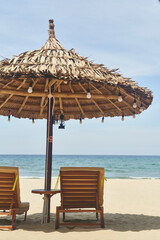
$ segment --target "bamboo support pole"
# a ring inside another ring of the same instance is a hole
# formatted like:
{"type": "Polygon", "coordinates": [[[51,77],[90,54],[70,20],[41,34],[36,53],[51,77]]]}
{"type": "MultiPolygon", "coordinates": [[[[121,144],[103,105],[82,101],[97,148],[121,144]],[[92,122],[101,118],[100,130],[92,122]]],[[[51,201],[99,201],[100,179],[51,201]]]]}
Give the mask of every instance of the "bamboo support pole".
{"type": "MultiPolygon", "coordinates": [[[[51,185],[52,167],[52,151],[53,133],[52,115],[54,104],[54,99],[52,98],[48,98],[48,102],[47,109],[48,109],[47,114],[47,132],[46,149],[46,156],[45,173],[45,190],[49,190],[51,189],[51,185]]],[[[49,223],[50,221],[50,196],[48,195],[44,195],[44,199],[43,214],[43,218],[42,223],[49,223]]]]}
{"type": "MultiPolygon", "coordinates": [[[[96,102],[93,98],[94,98],[94,95],[91,95],[91,100],[96,106],[103,115],[104,115],[104,112],[96,102]]],[[[87,94],[87,90],[83,87],[81,83],[79,83],[79,84],[85,93],[87,94]]]]}
{"type": "MultiPolygon", "coordinates": [[[[26,96],[21,106],[18,111],[18,113],[20,113],[25,105],[29,97],[30,96],[26,96]]],[[[35,80],[32,86],[32,90],[38,81],[38,79],[36,79],[36,82],[35,80]]]]}
{"type": "Polygon", "coordinates": [[[6,88],[8,86],[15,81],[13,80],[10,81],[1,88],[6,88]]]}
{"type": "MultiPolygon", "coordinates": [[[[9,100],[10,99],[12,98],[14,94],[12,92],[9,97],[0,105],[0,110],[9,100]]],[[[18,90],[22,87],[26,80],[24,79],[22,83],[18,86],[16,90],[18,90]]],[[[5,89],[4,91],[6,91],[5,89]]]]}
{"type": "MultiPolygon", "coordinates": [[[[75,97],[75,99],[80,110],[83,117],[85,117],[85,114],[83,109],[78,99],[78,98],[75,97]]],[[[72,87],[70,82],[69,86],[72,93],[73,95],[74,91],[72,87]]]]}
{"type": "MultiPolygon", "coordinates": [[[[61,113],[63,113],[63,106],[62,99],[63,98],[59,97],[59,104],[61,113]]],[[[61,89],[59,84],[58,88],[58,92],[61,93],[61,89]]]]}
{"type": "MultiPolygon", "coordinates": [[[[19,91],[15,89],[16,90],[8,89],[0,89],[0,94],[4,94],[8,95],[12,94],[16,96],[21,96],[38,97],[46,97],[49,95],[45,92],[38,92],[34,91],[31,93],[26,92],[28,91],[19,91]]],[[[82,98],[86,99],[86,94],[82,93],[72,93],[72,94],[68,92],[62,92],[60,93],[56,92],[52,92],[52,94],[54,97],[71,98],[82,98]]],[[[103,94],[102,95],[98,94],[92,94],[92,98],[97,99],[118,99],[118,97],[117,95],[113,95],[103,94]]]]}
{"type": "MultiPolygon", "coordinates": [[[[45,99],[44,95],[41,100],[40,107],[40,116],[42,116],[44,108],[44,103],[45,99]]],[[[44,92],[47,92],[48,87],[48,83],[49,81],[50,80],[46,79],[45,87],[44,88],[44,92]]]]}
{"type": "MultiPolygon", "coordinates": [[[[125,105],[129,108],[130,113],[132,113],[133,109],[133,107],[132,107],[130,103],[129,105],[129,103],[125,101],[124,96],[123,97],[123,101],[125,105]]],[[[108,99],[109,102],[122,113],[123,112],[122,108],[120,108],[110,99],[108,99]]],[[[91,83],[91,85],[95,88],[93,89],[97,90],[97,92],[101,93],[103,96],[103,93],[96,87],[91,83]]],[[[120,91],[122,92],[128,96],[133,97],[129,95],[125,92],[125,91],[120,91]]],[[[111,92],[111,91],[107,89],[107,92],[108,90],[110,94],[111,92]]],[[[136,113],[139,111],[135,110],[136,113]]],[[[118,100],[118,97],[117,98],[118,100]]]]}

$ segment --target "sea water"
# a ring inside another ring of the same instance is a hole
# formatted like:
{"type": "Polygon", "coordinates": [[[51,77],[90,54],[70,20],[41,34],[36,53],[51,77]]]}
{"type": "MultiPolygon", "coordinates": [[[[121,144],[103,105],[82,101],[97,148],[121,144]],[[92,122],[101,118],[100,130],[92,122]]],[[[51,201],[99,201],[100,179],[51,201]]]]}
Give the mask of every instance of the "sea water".
{"type": "MultiPolygon", "coordinates": [[[[89,155],[54,155],[52,159],[52,177],[57,177],[60,169],[60,167],[103,167],[105,170],[105,177],[108,178],[131,179],[134,178],[160,178],[160,156],[123,156],[89,155]]],[[[45,173],[45,155],[0,155],[0,166],[8,166],[19,167],[20,177],[29,178],[40,178],[44,177],[45,173]]]]}

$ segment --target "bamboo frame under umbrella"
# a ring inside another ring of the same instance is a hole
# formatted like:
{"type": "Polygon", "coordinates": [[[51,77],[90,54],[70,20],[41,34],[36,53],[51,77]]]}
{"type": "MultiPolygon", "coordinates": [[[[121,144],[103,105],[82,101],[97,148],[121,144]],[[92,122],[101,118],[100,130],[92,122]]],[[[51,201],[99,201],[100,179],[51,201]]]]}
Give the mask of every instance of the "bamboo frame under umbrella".
{"type": "MultiPolygon", "coordinates": [[[[43,47],[38,50],[25,52],[13,57],[12,59],[5,59],[0,62],[0,115],[8,116],[9,120],[11,115],[18,118],[38,119],[47,118],[47,133],[46,156],[45,179],[45,189],[50,191],[51,185],[52,155],[52,140],[53,132],[52,123],[56,121],[61,121],[60,128],[64,128],[64,120],[75,119],[80,119],[80,121],[85,118],[97,118],[102,117],[102,121],[107,117],[121,116],[123,121],[124,117],[139,114],[144,110],[148,108],[152,101],[152,92],[146,88],[142,88],[129,78],[126,78],[119,74],[116,69],[110,70],[105,67],[101,64],[96,64],[77,54],[74,49],[67,51],[59,42],[55,36],[53,20],[49,20],[49,38],[43,47]]],[[[45,197],[43,218],[43,222],[50,222],[50,199],[45,197]]]]}

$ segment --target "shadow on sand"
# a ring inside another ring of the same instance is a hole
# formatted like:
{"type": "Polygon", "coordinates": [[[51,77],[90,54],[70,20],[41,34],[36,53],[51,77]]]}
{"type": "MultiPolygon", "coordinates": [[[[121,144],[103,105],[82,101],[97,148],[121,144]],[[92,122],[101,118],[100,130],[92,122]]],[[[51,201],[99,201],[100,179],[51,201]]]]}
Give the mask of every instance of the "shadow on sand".
{"type": "MultiPolygon", "coordinates": [[[[141,215],[131,214],[123,214],[117,213],[115,214],[107,213],[104,214],[105,224],[105,229],[92,227],[85,226],[87,227],[83,227],[77,226],[79,227],[71,226],[67,227],[65,226],[61,227],[57,230],[56,231],[61,232],[68,232],[73,231],[77,232],[78,231],[80,232],[100,230],[101,231],[105,230],[122,231],[122,232],[129,231],[134,231],[136,232],[146,230],[155,230],[160,229],[160,217],[156,216],[141,215]]],[[[48,233],[51,232],[55,231],[55,219],[55,214],[51,214],[51,222],[47,224],[41,224],[42,213],[38,213],[36,214],[32,214],[28,215],[26,223],[25,221],[23,221],[23,216],[17,216],[16,228],[18,229],[22,229],[26,231],[40,231],[48,233]]],[[[6,225],[11,223],[10,218],[6,219],[0,219],[0,225],[6,225]]]]}

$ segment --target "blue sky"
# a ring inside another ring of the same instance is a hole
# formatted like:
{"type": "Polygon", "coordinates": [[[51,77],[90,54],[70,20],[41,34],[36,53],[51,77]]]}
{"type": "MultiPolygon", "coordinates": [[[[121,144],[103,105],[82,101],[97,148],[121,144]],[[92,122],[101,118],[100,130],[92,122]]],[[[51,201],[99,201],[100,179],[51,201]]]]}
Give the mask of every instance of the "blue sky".
{"type": "MultiPolygon", "coordinates": [[[[102,125],[101,119],[84,120],[81,126],[78,121],[74,120],[66,121],[66,130],[60,130],[54,127],[54,137],[53,154],[107,154],[146,155],[160,155],[160,80],[160,62],[159,58],[160,54],[160,4],[158,0],[136,0],[132,1],[122,0],[80,0],[82,1],[64,0],[26,0],[22,1],[18,0],[7,0],[0,3],[0,56],[9,58],[22,52],[29,50],[39,49],[45,42],[48,38],[48,19],[54,19],[55,23],[55,27],[56,37],[67,50],[74,48],[80,55],[88,57],[96,63],[102,63],[109,68],[119,68],[120,73],[127,77],[131,77],[135,81],[142,87],[148,87],[153,93],[154,99],[152,105],[145,111],[134,119],[128,116],[123,123],[120,118],[106,118],[102,125]]],[[[37,120],[34,126],[29,119],[18,119],[12,118],[11,123],[8,122],[6,117],[0,116],[0,154],[45,154],[46,145],[46,120],[37,120]]]]}

